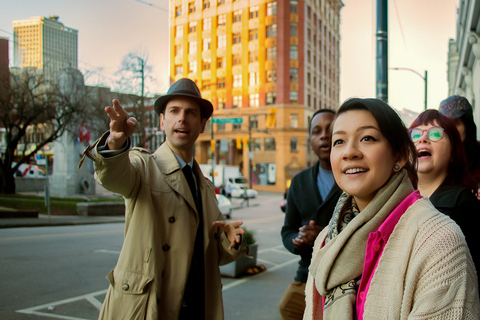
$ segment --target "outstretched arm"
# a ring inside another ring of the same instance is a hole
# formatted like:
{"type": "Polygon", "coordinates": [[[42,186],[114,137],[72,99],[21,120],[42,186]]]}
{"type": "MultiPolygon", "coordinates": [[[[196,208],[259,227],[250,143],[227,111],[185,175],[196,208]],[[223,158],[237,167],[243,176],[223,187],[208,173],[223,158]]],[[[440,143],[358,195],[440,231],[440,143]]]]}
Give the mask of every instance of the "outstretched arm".
{"type": "Polygon", "coordinates": [[[110,150],[117,150],[121,149],[124,145],[128,137],[132,135],[135,131],[137,123],[136,119],[132,117],[129,117],[127,113],[120,104],[118,100],[114,99],[112,102],[114,107],[109,106],[105,107],[105,111],[110,119],[110,134],[108,138],[107,145],[110,150]]]}
{"type": "Polygon", "coordinates": [[[229,250],[230,250],[236,246],[236,243],[240,244],[243,233],[244,235],[244,230],[239,226],[243,224],[243,222],[241,221],[226,222],[224,221],[217,221],[213,222],[213,226],[215,226],[219,227],[224,231],[227,236],[227,237],[230,242],[229,250]]]}

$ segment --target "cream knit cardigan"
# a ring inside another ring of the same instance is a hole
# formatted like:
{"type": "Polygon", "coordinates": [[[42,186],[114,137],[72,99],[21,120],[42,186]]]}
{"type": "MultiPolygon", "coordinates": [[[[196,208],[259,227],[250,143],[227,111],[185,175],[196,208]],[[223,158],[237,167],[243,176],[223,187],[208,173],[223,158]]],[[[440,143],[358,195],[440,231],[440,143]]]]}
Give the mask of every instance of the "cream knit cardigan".
{"type": "MultiPolygon", "coordinates": [[[[397,224],[387,243],[374,274],[365,302],[364,319],[475,319],[480,319],[480,306],[477,276],[465,239],[459,227],[447,216],[436,210],[426,197],[417,201],[409,207],[397,224]]],[[[309,272],[306,288],[306,307],[303,319],[313,319],[313,291],[314,279],[309,272]]],[[[313,262],[327,234],[327,227],[319,235],[316,240],[312,257],[313,262]]]]}

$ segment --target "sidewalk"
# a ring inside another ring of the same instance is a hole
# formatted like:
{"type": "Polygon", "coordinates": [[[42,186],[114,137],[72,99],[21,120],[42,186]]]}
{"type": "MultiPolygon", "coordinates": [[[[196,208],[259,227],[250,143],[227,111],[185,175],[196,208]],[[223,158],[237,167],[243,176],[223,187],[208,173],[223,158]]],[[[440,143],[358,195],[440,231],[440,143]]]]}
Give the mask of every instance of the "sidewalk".
{"type": "MultiPolygon", "coordinates": [[[[64,226],[93,224],[110,223],[125,223],[125,217],[123,216],[68,216],[50,215],[50,217],[45,214],[38,214],[38,217],[2,218],[0,216],[0,228],[36,227],[51,226],[64,226]]],[[[231,199],[233,210],[246,209],[250,207],[255,207],[260,205],[255,199],[249,199],[249,206],[247,206],[245,202],[242,206],[242,199],[231,199]]],[[[0,212],[4,211],[15,212],[16,210],[9,208],[0,207],[0,212]]],[[[43,194],[37,194],[41,196],[43,194]]]]}
{"type": "Polygon", "coordinates": [[[63,216],[51,215],[50,218],[44,214],[39,214],[37,218],[0,218],[0,228],[34,227],[51,226],[57,226],[80,225],[90,224],[113,223],[125,223],[125,216],[94,216],[96,217],[88,216],[63,216]]]}

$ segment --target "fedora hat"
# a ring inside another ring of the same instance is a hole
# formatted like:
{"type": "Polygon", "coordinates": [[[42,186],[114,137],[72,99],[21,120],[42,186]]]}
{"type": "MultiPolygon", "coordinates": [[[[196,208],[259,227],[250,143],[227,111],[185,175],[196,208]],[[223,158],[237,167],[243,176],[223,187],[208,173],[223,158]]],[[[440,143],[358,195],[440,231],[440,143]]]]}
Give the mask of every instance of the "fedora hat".
{"type": "Polygon", "coordinates": [[[201,94],[196,84],[191,80],[187,78],[182,78],[172,84],[167,93],[167,94],[160,97],[155,101],[154,106],[155,111],[158,115],[163,112],[169,100],[173,98],[180,97],[190,98],[191,99],[198,103],[201,111],[202,117],[208,119],[212,115],[213,111],[213,106],[211,102],[201,97],[201,94]]]}

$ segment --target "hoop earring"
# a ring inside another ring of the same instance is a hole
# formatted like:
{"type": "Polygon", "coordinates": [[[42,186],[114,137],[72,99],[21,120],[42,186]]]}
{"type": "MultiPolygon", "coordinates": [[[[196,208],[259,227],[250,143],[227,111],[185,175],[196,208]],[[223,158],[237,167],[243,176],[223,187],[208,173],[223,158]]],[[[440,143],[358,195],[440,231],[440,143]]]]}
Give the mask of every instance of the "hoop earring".
{"type": "Polygon", "coordinates": [[[400,169],[400,166],[397,164],[394,165],[394,170],[397,171],[401,170],[400,169]]]}

